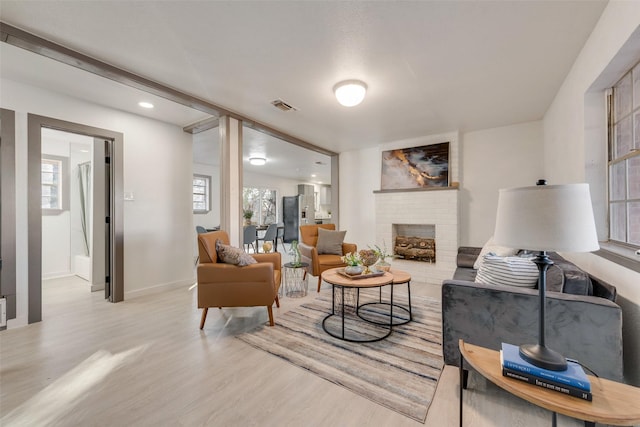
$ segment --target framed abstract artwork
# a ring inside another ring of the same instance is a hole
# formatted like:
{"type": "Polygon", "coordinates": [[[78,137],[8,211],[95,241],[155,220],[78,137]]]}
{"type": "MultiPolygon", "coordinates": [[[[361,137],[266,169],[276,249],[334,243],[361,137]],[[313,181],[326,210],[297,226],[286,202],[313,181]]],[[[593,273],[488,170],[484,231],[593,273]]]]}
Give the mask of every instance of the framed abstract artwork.
{"type": "Polygon", "coordinates": [[[424,146],[383,151],[382,156],[381,190],[388,190],[435,187],[449,187],[449,142],[444,142],[424,146]]]}

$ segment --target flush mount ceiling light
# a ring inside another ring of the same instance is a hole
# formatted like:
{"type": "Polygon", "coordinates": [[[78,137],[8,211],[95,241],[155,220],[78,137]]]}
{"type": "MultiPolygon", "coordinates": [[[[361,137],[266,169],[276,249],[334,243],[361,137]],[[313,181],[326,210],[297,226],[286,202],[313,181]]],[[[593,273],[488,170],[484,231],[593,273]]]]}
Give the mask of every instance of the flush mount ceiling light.
{"type": "Polygon", "coordinates": [[[336,84],[333,89],[336,97],[339,103],[344,106],[349,107],[355,106],[361,103],[365,97],[367,86],[364,82],[357,80],[346,80],[336,84]]]}
{"type": "Polygon", "coordinates": [[[146,102],[142,101],[144,102],[139,102],[138,105],[143,108],[151,109],[155,107],[154,106],[152,103],[146,102]]]}
{"type": "Polygon", "coordinates": [[[261,157],[251,157],[249,160],[250,164],[258,166],[265,165],[266,163],[266,159],[261,157]]]}

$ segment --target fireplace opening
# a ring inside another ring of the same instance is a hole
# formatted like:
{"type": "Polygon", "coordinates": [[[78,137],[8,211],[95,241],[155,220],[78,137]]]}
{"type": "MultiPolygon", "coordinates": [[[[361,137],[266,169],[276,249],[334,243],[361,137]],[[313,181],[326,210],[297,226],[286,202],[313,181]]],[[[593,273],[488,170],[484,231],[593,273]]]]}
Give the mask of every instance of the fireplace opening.
{"type": "Polygon", "coordinates": [[[392,229],[393,247],[394,255],[401,259],[428,262],[436,262],[435,224],[393,224],[392,229]]]}

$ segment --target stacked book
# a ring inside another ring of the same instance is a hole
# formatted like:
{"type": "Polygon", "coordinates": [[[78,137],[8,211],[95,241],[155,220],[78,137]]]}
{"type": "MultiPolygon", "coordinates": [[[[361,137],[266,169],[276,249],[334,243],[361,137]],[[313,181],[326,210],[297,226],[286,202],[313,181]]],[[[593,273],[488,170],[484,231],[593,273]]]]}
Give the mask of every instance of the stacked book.
{"type": "Polygon", "coordinates": [[[502,343],[502,348],[500,355],[503,375],[535,385],[589,401],[592,401],[591,386],[589,380],[581,366],[577,363],[572,361],[567,361],[568,368],[563,371],[554,371],[540,368],[533,365],[526,361],[520,356],[518,347],[507,343],[502,343]]]}

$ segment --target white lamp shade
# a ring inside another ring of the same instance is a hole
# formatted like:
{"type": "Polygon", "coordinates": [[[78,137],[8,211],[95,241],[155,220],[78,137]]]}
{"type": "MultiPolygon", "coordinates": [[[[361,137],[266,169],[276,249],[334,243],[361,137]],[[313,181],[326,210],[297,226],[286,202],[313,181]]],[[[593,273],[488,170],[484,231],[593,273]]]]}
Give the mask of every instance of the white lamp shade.
{"type": "Polygon", "coordinates": [[[507,189],[501,189],[499,195],[494,240],[496,244],[515,248],[537,251],[588,252],[599,249],[596,230],[588,184],[554,185],[545,185],[507,189]]]}
{"type": "Polygon", "coordinates": [[[365,83],[357,80],[348,80],[337,84],[334,88],[334,92],[337,99],[340,104],[347,107],[355,106],[361,103],[365,96],[367,87],[365,83]]]}

